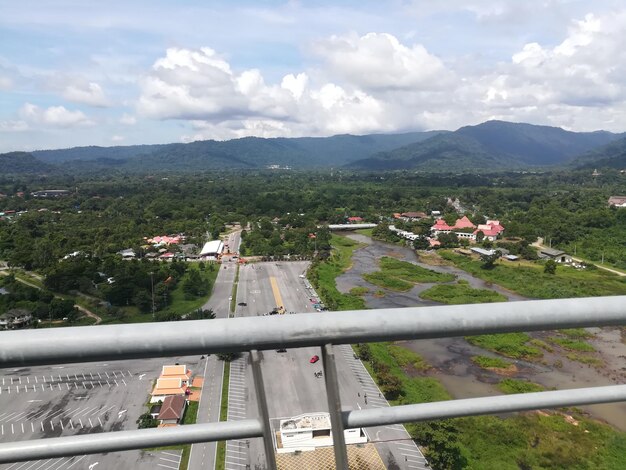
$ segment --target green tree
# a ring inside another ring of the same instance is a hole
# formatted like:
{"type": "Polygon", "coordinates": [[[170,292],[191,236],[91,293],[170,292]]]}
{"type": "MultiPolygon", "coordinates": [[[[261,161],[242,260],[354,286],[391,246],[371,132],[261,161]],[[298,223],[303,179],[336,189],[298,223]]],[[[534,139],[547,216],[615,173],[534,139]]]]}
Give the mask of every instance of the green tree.
{"type": "Polygon", "coordinates": [[[557,263],[553,260],[549,259],[551,260],[546,261],[545,265],[544,266],[544,273],[553,275],[556,274],[557,267],[557,263]]]}

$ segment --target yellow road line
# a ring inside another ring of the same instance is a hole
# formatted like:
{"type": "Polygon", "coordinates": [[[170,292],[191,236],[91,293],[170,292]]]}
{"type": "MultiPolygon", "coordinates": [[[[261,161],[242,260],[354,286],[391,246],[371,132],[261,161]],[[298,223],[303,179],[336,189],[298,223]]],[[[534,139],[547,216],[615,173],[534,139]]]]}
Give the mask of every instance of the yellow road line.
{"type": "Polygon", "coordinates": [[[276,302],[276,306],[279,308],[284,307],[277,281],[275,277],[270,277],[270,281],[274,297],[276,302]]]}

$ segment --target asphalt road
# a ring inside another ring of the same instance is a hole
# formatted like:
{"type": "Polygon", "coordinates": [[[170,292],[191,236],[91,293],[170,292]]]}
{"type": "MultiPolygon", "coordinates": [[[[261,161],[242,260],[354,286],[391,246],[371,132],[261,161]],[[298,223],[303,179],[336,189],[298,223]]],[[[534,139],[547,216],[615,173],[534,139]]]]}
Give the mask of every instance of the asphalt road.
{"type": "MultiPolygon", "coordinates": [[[[223,264],[218,266],[220,270],[217,277],[210,299],[203,307],[203,309],[212,309],[215,313],[217,318],[228,318],[233,285],[236,275],[237,259],[233,256],[237,256],[240,240],[240,232],[235,232],[230,234],[226,243],[231,251],[231,255],[223,257],[223,264]]],[[[197,423],[218,422],[219,418],[222,388],[223,371],[224,363],[214,355],[206,357],[204,361],[203,369],[204,383],[199,402],[197,423]]],[[[213,469],[215,465],[216,443],[200,443],[192,445],[188,469],[192,470],[213,469]]]]}
{"type": "MultiPolygon", "coordinates": [[[[315,378],[314,373],[323,369],[320,361],[311,365],[310,360],[313,355],[322,356],[319,348],[289,349],[285,354],[267,350],[262,353],[262,368],[268,400],[269,414],[273,420],[297,415],[307,412],[328,411],[325,387],[323,378],[315,378]]],[[[269,262],[243,266],[240,271],[237,301],[248,305],[237,307],[236,316],[248,316],[263,315],[278,306],[271,279],[287,312],[314,313],[312,291],[307,288],[308,282],[300,277],[308,267],[307,262],[269,262]]],[[[344,409],[384,407],[388,404],[359,360],[355,358],[350,346],[338,346],[336,354],[342,404],[344,409]]],[[[402,425],[394,425],[365,429],[369,437],[373,442],[388,469],[425,469],[425,459],[402,425]]],[[[259,416],[249,360],[247,354],[231,364],[231,378],[228,415],[230,420],[259,416]]],[[[226,469],[234,470],[243,468],[266,469],[263,444],[259,438],[243,441],[231,441],[227,442],[226,469]]]]}
{"type": "MultiPolygon", "coordinates": [[[[0,370],[0,442],[10,442],[82,434],[137,429],[136,419],[147,410],[144,405],[163,364],[179,362],[186,364],[195,372],[199,366],[199,358],[191,357],[178,358],[118,361],[103,363],[70,364],[0,370]]],[[[67,458],[41,460],[0,465],[0,470],[30,470],[101,469],[118,469],[125,468],[142,469],[167,468],[177,470],[181,452],[171,451],[128,451],[124,452],[90,455],[79,455],[67,458]]]]}

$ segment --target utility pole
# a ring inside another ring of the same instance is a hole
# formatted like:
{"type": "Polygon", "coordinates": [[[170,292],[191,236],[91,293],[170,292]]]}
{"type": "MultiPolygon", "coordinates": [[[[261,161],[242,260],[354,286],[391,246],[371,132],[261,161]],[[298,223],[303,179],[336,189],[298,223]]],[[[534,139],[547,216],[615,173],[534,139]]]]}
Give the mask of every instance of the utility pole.
{"type": "Polygon", "coordinates": [[[153,271],[150,271],[151,282],[152,304],[152,318],[154,322],[155,316],[155,309],[154,290],[153,271]]]}

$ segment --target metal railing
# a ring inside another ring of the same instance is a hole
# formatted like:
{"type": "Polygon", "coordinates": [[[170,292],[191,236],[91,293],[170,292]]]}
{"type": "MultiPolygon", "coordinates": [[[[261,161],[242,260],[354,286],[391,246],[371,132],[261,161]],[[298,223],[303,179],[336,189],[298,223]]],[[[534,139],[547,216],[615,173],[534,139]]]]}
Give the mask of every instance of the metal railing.
{"type": "Polygon", "coordinates": [[[343,429],[350,428],[556,407],[626,401],[626,385],[621,385],[458,400],[342,412],[333,349],[333,345],[381,341],[391,341],[581,327],[626,325],[626,296],[532,301],[509,303],[370,310],[180,322],[54,329],[53,336],[50,330],[25,330],[0,333],[0,367],[99,361],[227,352],[250,352],[259,408],[260,419],[189,425],[173,428],[135,430],[63,437],[0,444],[0,463],[170,445],[258,437],[263,437],[269,469],[276,468],[270,433],[269,416],[257,350],[321,346],[337,469],[348,469],[343,429]]]}

